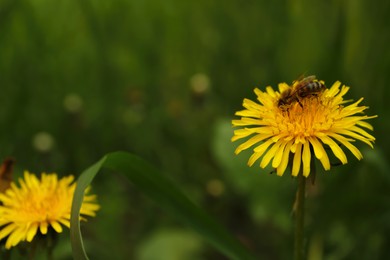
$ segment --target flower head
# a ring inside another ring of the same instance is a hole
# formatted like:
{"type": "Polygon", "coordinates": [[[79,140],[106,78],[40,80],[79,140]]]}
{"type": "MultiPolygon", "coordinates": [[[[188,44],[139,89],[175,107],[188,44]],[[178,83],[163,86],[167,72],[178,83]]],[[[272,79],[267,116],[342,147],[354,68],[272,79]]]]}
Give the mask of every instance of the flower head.
{"type": "MultiPolygon", "coordinates": [[[[343,85],[338,81],[328,88],[313,94],[303,95],[296,91],[300,81],[294,81],[291,87],[285,83],[279,83],[279,91],[275,91],[270,87],[266,87],[266,93],[256,88],[254,91],[257,96],[258,103],[245,98],[243,102],[244,110],[236,112],[237,117],[241,115],[241,119],[231,121],[233,126],[242,128],[234,131],[233,141],[249,137],[245,142],[238,146],[235,152],[237,154],[244,150],[254,146],[252,155],[247,164],[251,166],[262,157],[259,167],[264,168],[272,161],[272,167],[276,169],[277,175],[282,176],[289,163],[292,163],[292,175],[297,176],[301,168],[304,176],[309,176],[311,160],[315,157],[320,161],[325,170],[330,170],[331,164],[326,149],[330,149],[343,165],[347,163],[347,157],[343,149],[349,150],[357,159],[361,159],[362,155],[358,148],[352,144],[356,140],[362,141],[372,147],[375,138],[366,131],[374,129],[366,120],[377,116],[368,116],[363,114],[368,107],[359,105],[363,98],[353,103],[349,100],[344,100],[343,96],[348,92],[349,87],[343,85]],[[285,98],[284,102],[280,102],[280,98],[285,98]],[[286,99],[286,93],[290,95],[286,99]]],[[[323,86],[323,81],[313,80],[312,83],[323,86]]]]}
{"type": "MultiPolygon", "coordinates": [[[[58,233],[62,233],[62,225],[70,228],[70,218],[71,206],[76,184],[72,175],[59,179],[55,173],[49,174],[42,173],[40,180],[34,175],[25,170],[24,175],[24,179],[19,179],[20,188],[12,181],[11,187],[3,193],[0,193],[0,201],[2,204],[0,207],[0,240],[8,236],[5,246],[8,249],[22,241],[31,242],[38,230],[43,234],[47,234],[49,225],[58,233]]],[[[99,209],[99,205],[95,201],[97,196],[85,194],[80,214],[88,216],[95,216],[95,212],[99,209]]]]}

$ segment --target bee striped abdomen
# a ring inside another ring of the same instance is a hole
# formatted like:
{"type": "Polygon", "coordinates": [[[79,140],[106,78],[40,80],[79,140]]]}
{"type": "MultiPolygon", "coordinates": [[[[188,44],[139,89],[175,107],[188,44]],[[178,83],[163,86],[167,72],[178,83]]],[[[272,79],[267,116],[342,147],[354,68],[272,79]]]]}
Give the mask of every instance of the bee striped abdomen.
{"type": "Polygon", "coordinates": [[[303,86],[298,90],[298,95],[301,97],[305,97],[309,95],[315,95],[323,91],[326,87],[325,85],[318,81],[312,81],[303,86]]]}
{"type": "Polygon", "coordinates": [[[311,82],[306,86],[313,91],[321,91],[325,89],[326,88],[325,85],[318,81],[313,81],[315,82],[311,82]]]}

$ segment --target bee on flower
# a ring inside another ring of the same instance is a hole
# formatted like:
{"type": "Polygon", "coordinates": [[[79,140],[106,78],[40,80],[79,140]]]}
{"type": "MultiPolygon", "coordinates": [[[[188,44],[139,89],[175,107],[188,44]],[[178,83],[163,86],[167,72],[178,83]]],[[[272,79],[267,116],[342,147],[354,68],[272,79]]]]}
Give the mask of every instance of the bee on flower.
{"type": "Polygon", "coordinates": [[[337,81],[328,89],[323,81],[317,80],[315,76],[311,76],[294,81],[291,86],[285,83],[280,83],[277,91],[268,86],[264,92],[255,87],[254,91],[257,97],[257,102],[245,98],[243,104],[244,110],[235,113],[242,118],[231,121],[233,126],[240,128],[234,131],[233,141],[248,138],[235,149],[236,154],[253,146],[253,152],[247,164],[251,166],[261,158],[260,167],[264,168],[271,163],[278,176],[283,175],[290,161],[292,168],[292,175],[297,176],[301,170],[305,177],[309,176],[311,168],[311,160],[315,158],[319,160],[325,170],[330,170],[331,164],[326,149],[330,150],[343,164],[347,164],[347,157],[344,150],[349,150],[358,160],[362,159],[362,154],[357,147],[353,144],[356,140],[361,141],[372,147],[375,139],[367,130],[373,130],[372,125],[365,121],[377,116],[365,115],[366,106],[359,106],[363,98],[353,103],[343,98],[350,88],[337,81]]]}
{"type": "Polygon", "coordinates": [[[302,108],[300,100],[307,97],[320,95],[326,88],[323,82],[316,80],[316,77],[313,75],[307,77],[300,80],[294,81],[292,87],[285,90],[285,91],[281,92],[280,96],[278,100],[278,107],[287,107],[293,103],[298,102],[302,108]]]}

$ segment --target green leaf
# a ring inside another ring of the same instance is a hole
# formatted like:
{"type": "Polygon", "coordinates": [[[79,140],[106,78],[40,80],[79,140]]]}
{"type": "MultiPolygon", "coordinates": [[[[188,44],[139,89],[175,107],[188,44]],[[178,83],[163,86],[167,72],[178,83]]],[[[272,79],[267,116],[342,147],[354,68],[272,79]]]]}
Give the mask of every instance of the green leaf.
{"type": "Polygon", "coordinates": [[[71,214],[71,222],[70,233],[73,256],[75,260],[83,260],[88,258],[85,252],[84,246],[82,240],[79,217],[85,190],[92,181],[95,176],[101,168],[105,161],[107,157],[105,155],[103,158],[93,165],[91,166],[82,173],[77,180],[77,184],[72,203],[71,214]]]}
{"type": "Polygon", "coordinates": [[[124,152],[115,152],[106,155],[99,161],[90,167],[82,173],[77,181],[77,185],[73,200],[71,218],[71,242],[73,250],[73,255],[76,260],[80,259],[88,259],[84,249],[80,228],[79,215],[84,192],[99,170],[103,167],[119,172],[126,176],[136,187],[151,198],[163,208],[168,211],[193,228],[198,232],[217,249],[231,259],[255,259],[255,257],[234,237],[222,226],[204,211],[188,199],[172,182],[146,161],[134,155],[124,152]]]}

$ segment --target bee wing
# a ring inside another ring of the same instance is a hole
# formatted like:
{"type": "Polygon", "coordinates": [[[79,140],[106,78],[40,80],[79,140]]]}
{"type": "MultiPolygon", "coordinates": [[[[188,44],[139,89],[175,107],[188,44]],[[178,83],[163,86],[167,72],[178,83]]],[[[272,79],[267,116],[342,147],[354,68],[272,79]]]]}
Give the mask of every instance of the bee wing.
{"type": "Polygon", "coordinates": [[[302,83],[306,82],[310,82],[316,80],[316,76],[315,75],[312,75],[308,76],[302,79],[301,81],[302,83]]]}
{"type": "Polygon", "coordinates": [[[293,81],[293,86],[296,83],[301,83],[299,84],[306,83],[312,81],[313,81],[317,78],[316,77],[315,75],[311,75],[306,77],[304,76],[305,74],[306,73],[302,74],[297,78],[297,79],[293,81]]]}
{"type": "Polygon", "coordinates": [[[300,75],[297,79],[292,82],[294,85],[295,82],[299,82],[303,80],[304,78],[305,73],[304,73],[300,75]]]}

